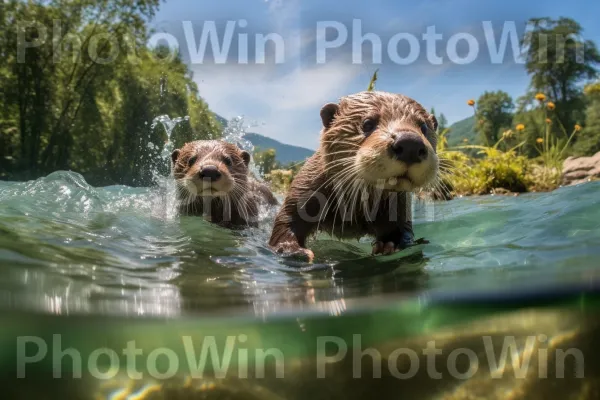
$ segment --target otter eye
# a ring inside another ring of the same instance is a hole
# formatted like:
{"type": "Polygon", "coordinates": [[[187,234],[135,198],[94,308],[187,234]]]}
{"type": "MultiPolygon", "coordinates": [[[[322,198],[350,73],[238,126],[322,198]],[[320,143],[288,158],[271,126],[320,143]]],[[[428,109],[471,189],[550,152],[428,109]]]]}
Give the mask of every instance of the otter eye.
{"type": "Polygon", "coordinates": [[[197,156],[192,156],[188,161],[188,166],[190,167],[195,164],[197,160],[197,156]]]}
{"type": "Polygon", "coordinates": [[[373,119],[367,119],[363,121],[362,129],[364,134],[367,135],[373,132],[375,129],[377,125],[377,121],[373,119]]]}
{"type": "Polygon", "coordinates": [[[231,166],[232,164],[232,159],[230,157],[226,156],[223,159],[223,163],[228,166],[231,166]]]}
{"type": "Polygon", "coordinates": [[[423,135],[427,135],[429,129],[426,123],[422,123],[420,127],[421,129],[421,133],[422,131],[423,135]]]}

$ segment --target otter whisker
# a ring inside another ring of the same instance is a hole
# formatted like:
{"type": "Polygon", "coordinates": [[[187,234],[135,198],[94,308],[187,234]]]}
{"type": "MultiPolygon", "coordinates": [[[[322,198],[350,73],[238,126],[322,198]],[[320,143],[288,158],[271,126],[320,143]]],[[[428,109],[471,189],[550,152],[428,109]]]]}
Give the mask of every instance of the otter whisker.
{"type": "MultiPolygon", "coordinates": [[[[330,182],[337,178],[337,174],[335,173],[334,173],[322,184],[314,190],[312,190],[312,193],[318,193],[322,188],[326,187],[329,183],[330,182]]],[[[309,196],[305,202],[302,206],[302,208],[305,207],[308,202],[312,196],[309,196]]]]}
{"type": "MultiPolygon", "coordinates": [[[[342,185],[347,181],[352,178],[351,174],[350,176],[342,177],[333,187],[329,197],[327,198],[322,215],[327,215],[333,204],[329,202],[332,198],[337,197],[337,193],[342,185]]],[[[350,170],[353,166],[352,165],[348,167],[337,173],[332,174],[331,178],[326,181],[326,183],[334,179],[337,179],[339,174],[340,176],[350,170]]],[[[319,228],[320,222],[317,225],[317,229],[319,228]]],[[[335,223],[335,215],[334,217],[334,225],[335,223]]],[[[324,183],[321,187],[325,185],[324,183]]]]}
{"type": "MultiPolygon", "coordinates": [[[[341,179],[334,185],[331,197],[335,197],[337,201],[337,205],[333,212],[334,212],[334,217],[332,227],[332,233],[335,226],[336,219],[343,202],[344,204],[344,208],[347,212],[346,203],[346,194],[353,186],[348,187],[344,188],[343,192],[339,192],[347,181],[353,180],[356,182],[355,178],[356,178],[358,170],[357,166],[354,165],[347,168],[340,172],[346,175],[346,177],[341,179]]],[[[344,221],[342,221],[342,229],[343,225],[344,221]]]]}
{"type": "MultiPolygon", "coordinates": [[[[338,203],[336,208],[334,211],[334,219],[332,225],[332,233],[334,232],[337,215],[340,214],[340,207],[344,206],[343,207],[343,213],[341,226],[342,236],[344,231],[345,218],[348,214],[348,210],[350,210],[350,224],[352,224],[353,218],[352,211],[354,208],[352,202],[352,194],[355,187],[358,181],[357,180],[353,180],[352,184],[346,187],[343,192],[339,196],[338,203]],[[349,198],[346,196],[350,192],[349,198]]],[[[351,177],[354,178],[355,174],[351,177]]]]}

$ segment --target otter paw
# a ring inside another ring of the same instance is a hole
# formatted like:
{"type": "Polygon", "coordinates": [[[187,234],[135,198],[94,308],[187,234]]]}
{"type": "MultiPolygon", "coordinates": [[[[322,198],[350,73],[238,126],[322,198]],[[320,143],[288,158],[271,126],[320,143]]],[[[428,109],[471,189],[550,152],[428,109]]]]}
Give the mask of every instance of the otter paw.
{"type": "Polygon", "coordinates": [[[314,254],[311,250],[300,247],[296,245],[286,244],[281,244],[274,249],[276,253],[286,258],[302,261],[310,263],[314,260],[314,254]]]}
{"type": "Polygon", "coordinates": [[[389,255],[406,248],[417,245],[422,244],[427,244],[431,242],[423,238],[420,238],[416,240],[410,240],[410,238],[404,237],[401,243],[397,243],[390,241],[385,242],[381,241],[375,241],[372,246],[372,255],[379,255],[377,254],[389,255]]]}
{"type": "Polygon", "coordinates": [[[373,244],[372,249],[372,255],[379,255],[377,254],[389,255],[394,253],[399,250],[394,242],[385,242],[378,241],[373,244]]]}

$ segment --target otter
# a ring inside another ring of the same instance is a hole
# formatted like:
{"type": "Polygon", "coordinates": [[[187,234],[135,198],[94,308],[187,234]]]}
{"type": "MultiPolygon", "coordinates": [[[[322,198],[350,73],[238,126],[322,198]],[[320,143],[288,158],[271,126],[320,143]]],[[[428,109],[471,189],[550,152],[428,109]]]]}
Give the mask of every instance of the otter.
{"type": "Polygon", "coordinates": [[[249,153],[228,142],[214,140],[188,142],[180,149],[174,150],[171,155],[173,175],[176,181],[177,189],[177,196],[180,202],[179,209],[180,214],[202,216],[219,225],[231,228],[249,226],[257,226],[257,222],[260,205],[277,205],[278,201],[272,193],[268,186],[258,181],[250,175],[248,168],[251,158],[249,153]]]}
{"type": "Polygon", "coordinates": [[[434,115],[430,114],[416,101],[403,95],[384,92],[368,91],[342,97],[339,102],[326,104],[320,111],[322,126],[319,149],[305,163],[295,178],[276,218],[268,245],[277,253],[311,262],[315,255],[306,246],[307,237],[319,230],[324,230],[339,238],[358,238],[368,235],[375,236],[371,254],[389,254],[415,243],[412,225],[410,192],[436,184],[438,177],[439,161],[436,152],[436,134],[438,123],[434,115]]]}

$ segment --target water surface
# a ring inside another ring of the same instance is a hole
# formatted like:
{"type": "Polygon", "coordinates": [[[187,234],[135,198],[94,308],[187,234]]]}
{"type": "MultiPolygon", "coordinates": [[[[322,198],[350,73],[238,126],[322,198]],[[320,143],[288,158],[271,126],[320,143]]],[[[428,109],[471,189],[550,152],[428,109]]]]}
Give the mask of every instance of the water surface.
{"type": "Polygon", "coordinates": [[[353,307],[407,297],[425,297],[523,293],[545,287],[589,286],[600,278],[599,182],[564,188],[550,193],[462,198],[446,202],[415,204],[415,233],[431,242],[387,257],[370,257],[370,240],[341,242],[324,235],[311,245],[318,257],[314,265],[287,265],[265,246],[275,210],[265,210],[262,227],[235,232],[219,228],[197,217],[179,217],[172,207],[173,202],[164,185],[151,188],[135,188],[120,186],[93,188],[77,173],[60,171],[38,180],[26,182],[0,182],[0,304],[6,308],[57,314],[101,314],[137,316],[176,316],[189,313],[232,313],[263,316],[274,313],[308,309],[338,314],[353,307]]]}

